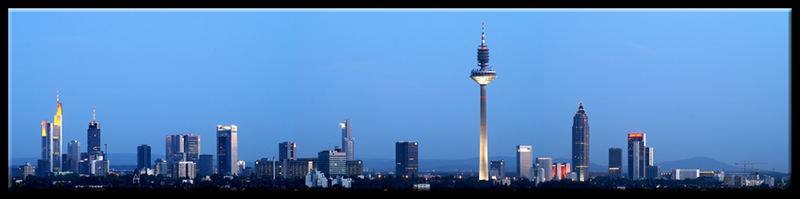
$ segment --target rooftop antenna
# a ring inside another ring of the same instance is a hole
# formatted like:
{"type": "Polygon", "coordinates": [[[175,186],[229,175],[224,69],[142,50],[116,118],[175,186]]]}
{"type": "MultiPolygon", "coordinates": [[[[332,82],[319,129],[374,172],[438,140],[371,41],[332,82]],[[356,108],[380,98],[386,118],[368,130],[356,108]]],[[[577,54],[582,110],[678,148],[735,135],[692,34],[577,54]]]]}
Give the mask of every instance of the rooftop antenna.
{"type": "Polygon", "coordinates": [[[96,119],[96,115],[95,108],[97,107],[93,106],[93,121],[97,120],[96,119]]]}
{"type": "Polygon", "coordinates": [[[57,102],[59,102],[60,101],[59,96],[59,90],[57,87],[57,102]]]}
{"type": "Polygon", "coordinates": [[[485,23],[482,19],[482,38],[481,49],[484,49],[485,47],[485,23]]]}

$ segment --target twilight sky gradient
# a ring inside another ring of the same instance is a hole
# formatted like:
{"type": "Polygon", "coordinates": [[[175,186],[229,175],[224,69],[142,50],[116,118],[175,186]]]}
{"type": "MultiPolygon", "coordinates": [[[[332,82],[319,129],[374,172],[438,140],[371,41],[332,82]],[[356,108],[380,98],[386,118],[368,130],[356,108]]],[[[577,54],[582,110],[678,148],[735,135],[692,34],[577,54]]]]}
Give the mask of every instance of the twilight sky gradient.
{"type": "Polygon", "coordinates": [[[626,147],[626,133],[637,130],[647,133],[647,144],[655,149],[655,162],[706,156],[729,163],[745,160],[769,163],[759,168],[787,172],[789,165],[790,10],[603,10],[402,10],[164,11],[52,11],[9,11],[9,154],[18,157],[40,157],[40,121],[51,120],[56,110],[56,89],[60,89],[64,108],[64,150],[69,140],[77,139],[86,151],[86,131],[95,105],[103,139],[112,153],[135,153],[136,145],[150,144],[154,154],[164,154],[164,137],[169,134],[190,133],[202,135],[201,153],[214,155],[216,124],[239,124],[239,158],[251,162],[258,158],[277,156],[277,143],[288,140],[298,142],[299,157],[315,157],[317,152],[342,144],[338,122],[351,117],[357,158],[394,158],[394,141],[420,141],[420,158],[457,159],[477,157],[479,129],[479,86],[467,77],[476,64],[476,49],[480,41],[480,20],[486,20],[486,40],[498,78],[488,86],[488,143],[490,156],[514,156],[515,144],[533,144],[534,156],[569,158],[572,120],[580,100],[584,102],[591,130],[591,162],[607,165],[609,147],[626,147]]]}

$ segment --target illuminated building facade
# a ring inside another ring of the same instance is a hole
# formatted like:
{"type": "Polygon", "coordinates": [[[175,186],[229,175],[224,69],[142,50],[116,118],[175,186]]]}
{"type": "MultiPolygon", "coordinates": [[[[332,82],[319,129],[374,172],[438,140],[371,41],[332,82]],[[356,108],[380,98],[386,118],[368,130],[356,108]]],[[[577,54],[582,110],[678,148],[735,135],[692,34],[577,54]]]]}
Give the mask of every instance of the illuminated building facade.
{"type": "Polygon", "coordinates": [[[346,119],[343,123],[339,123],[340,126],[342,131],[342,142],[343,152],[345,152],[347,161],[355,160],[354,157],[354,139],[352,135],[352,128],[351,124],[350,119],[346,119]]]}
{"type": "Polygon", "coordinates": [[[339,149],[333,150],[325,150],[318,153],[318,160],[319,164],[318,168],[327,176],[342,176],[347,175],[346,168],[346,156],[344,152],[339,149]]]}
{"type": "Polygon", "coordinates": [[[590,134],[589,136],[590,129],[588,123],[588,119],[581,101],[577,111],[573,118],[572,135],[572,159],[573,169],[576,173],[579,181],[585,181],[589,176],[589,162],[590,152],[589,148],[590,142],[590,134]]]}
{"type": "Polygon", "coordinates": [[[537,174],[537,180],[539,176],[541,176],[543,181],[540,182],[544,182],[552,180],[553,176],[552,158],[546,157],[537,157],[536,160],[535,167],[537,171],[536,176],[537,174]]]}
{"type": "Polygon", "coordinates": [[[223,175],[228,176],[238,175],[237,160],[238,162],[237,149],[238,145],[237,138],[238,127],[235,125],[225,126],[221,125],[217,125],[217,162],[218,172],[223,175]]]}
{"type": "Polygon", "coordinates": [[[646,141],[646,134],[638,132],[636,133],[629,133],[627,138],[628,142],[628,177],[633,180],[637,180],[642,179],[646,177],[646,172],[648,164],[648,159],[646,156],[647,152],[646,141]]]}
{"type": "Polygon", "coordinates": [[[532,168],[533,164],[532,159],[532,145],[517,145],[516,150],[516,161],[517,163],[516,168],[516,172],[518,177],[527,179],[532,180],[532,168]]]}
{"type": "Polygon", "coordinates": [[[490,161],[489,173],[490,179],[496,180],[500,180],[505,178],[505,164],[504,160],[500,160],[498,161],[490,161]]]}
{"type": "Polygon", "coordinates": [[[280,143],[279,144],[279,159],[281,162],[285,160],[293,160],[297,159],[297,148],[296,143],[288,141],[280,143]]]}
{"type": "Polygon", "coordinates": [[[410,178],[416,177],[418,170],[418,142],[408,142],[403,141],[399,142],[396,142],[396,173],[397,177],[401,177],[410,178]]]}
{"type": "Polygon", "coordinates": [[[51,142],[52,158],[50,159],[51,163],[51,172],[61,172],[62,156],[62,128],[63,130],[62,101],[61,103],[57,94],[57,111],[54,117],[54,121],[52,125],[50,133],[51,133],[50,138],[51,142]]]}
{"type": "Polygon", "coordinates": [[[490,67],[488,63],[489,59],[489,48],[485,44],[485,30],[483,21],[482,24],[482,37],[481,44],[478,49],[478,68],[471,70],[470,78],[480,85],[480,133],[479,156],[479,180],[485,181],[489,180],[488,169],[488,160],[487,137],[486,109],[487,85],[496,78],[496,73],[494,69],[490,67]]]}
{"type": "Polygon", "coordinates": [[[89,124],[89,126],[87,130],[87,152],[90,157],[96,156],[96,154],[100,154],[101,152],[101,129],[99,128],[99,124],[96,120],[95,107],[93,107],[93,119],[89,124]]]}

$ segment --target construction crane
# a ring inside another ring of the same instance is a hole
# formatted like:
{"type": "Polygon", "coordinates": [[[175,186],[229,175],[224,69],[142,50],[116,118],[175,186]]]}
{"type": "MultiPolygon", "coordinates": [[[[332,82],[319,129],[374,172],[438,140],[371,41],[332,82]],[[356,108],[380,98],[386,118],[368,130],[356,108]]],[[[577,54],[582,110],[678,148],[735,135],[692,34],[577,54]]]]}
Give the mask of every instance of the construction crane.
{"type": "Polygon", "coordinates": [[[748,172],[747,168],[749,164],[752,167],[750,168],[751,174],[755,167],[754,165],[759,164],[768,164],[765,162],[750,162],[746,160],[742,162],[736,162],[733,164],[738,165],[742,165],[744,173],[748,173],[748,172]]]}

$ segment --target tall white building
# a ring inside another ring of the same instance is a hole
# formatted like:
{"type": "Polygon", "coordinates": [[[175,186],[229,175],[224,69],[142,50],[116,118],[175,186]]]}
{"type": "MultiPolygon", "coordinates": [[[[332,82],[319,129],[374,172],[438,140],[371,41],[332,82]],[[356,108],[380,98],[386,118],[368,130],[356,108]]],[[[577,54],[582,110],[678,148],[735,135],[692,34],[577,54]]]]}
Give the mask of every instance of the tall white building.
{"type": "Polygon", "coordinates": [[[518,177],[533,180],[531,170],[533,164],[532,159],[532,145],[517,145],[516,148],[517,153],[516,154],[516,162],[517,160],[516,170],[518,177]]]}
{"type": "Polygon", "coordinates": [[[351,124],[350,119],[346,119],[343,123],[338,123],[341,127],[342,131],[342,142],[343,152],[345,152],[347,161],[355,160],[354,157],[354,139],[352,135],[352,128],[351,124]]]}
{"type": "Polygon", "coordinates": [[[194,179],[196,176],[196,165],[194,162],[190,161],[181,161],[179,162],[178,163],[178,167],[179,171],[176,173],[178,174],[177,178],[185,178],[194,179]]]}
{"type": "Polygon", "coordinates": [[[552,158],[546,157],[540,157],[536,159],[536,170],[539,171],[536,175],[538,176],[542,176],[543,178],[543,182],[552,180],[553,176],[552,167],[552,158]]]}

